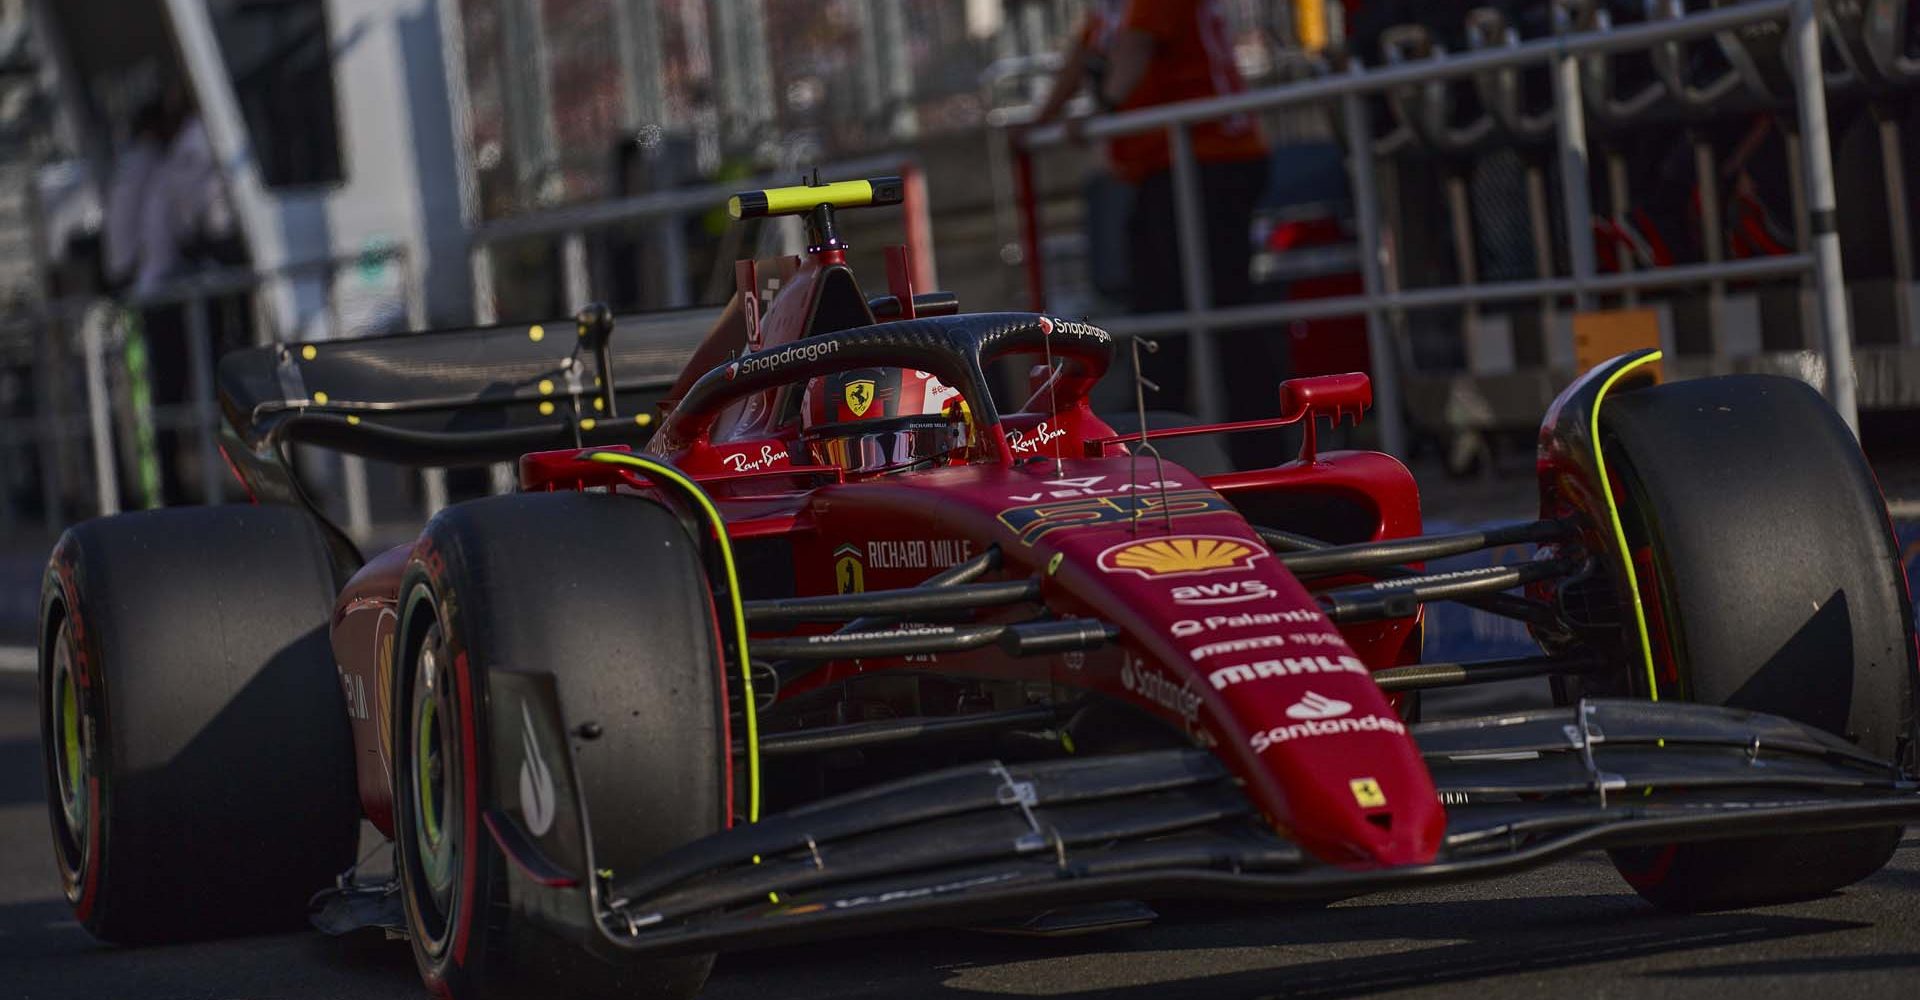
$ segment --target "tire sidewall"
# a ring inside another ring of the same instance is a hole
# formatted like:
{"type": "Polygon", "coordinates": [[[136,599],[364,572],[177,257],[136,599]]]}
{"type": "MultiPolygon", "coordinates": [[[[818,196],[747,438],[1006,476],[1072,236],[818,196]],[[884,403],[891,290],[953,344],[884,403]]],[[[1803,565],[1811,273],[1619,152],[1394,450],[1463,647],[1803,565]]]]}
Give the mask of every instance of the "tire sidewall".
{"type": "Polygon", "coordinates": [[[111,735],[107,711],[108,693],[96,634],[89,627],[88,609],[82,599],[79,541],[69,532],[60,539],[44,577],[39,621],[41,630],[37,668],[36,709],[41,734],[43,769],[51,831],[55,841],[55,863],[76,921],[92,934],[108,941],[119,938],[101,894],[109,862],[111,735]],[[52,715],[54,643],[66,642],[82,718],[82,750],[88,764],[88,823],[79,846],[81,864],[76,871],[64,856],[63,839],[67,836],[59,798],[55,733],[49,724],[52,715]]]}
{"type": "Polygon", "coordinates": [[[490,840],[481,836],[480,796],[491,780],[481,748],[488,746],[483,689],[476,684],[459,613],[459,597],[449,590],[444,564],[430,544],[423,539],[403,580],[402,610],[395,655],[403,657],[393,671],[395,690],[390,700],[390,722],[397,746],[391,757],[397,865],[403,884],[402,898],[412,951],[425,986],[436,997],[471,997],[484,981],[483,959],[488,950],[489,929],[482,915],[489,907],[495,860],[490,840]],[[449,654],[442,668],[453,684],[452,700],[458,707],[460,817],[456,885],[443,948],[436,953],[428,946],[416,895],[407,889],[420,864],[413,841],[413,685],[422,642],[433,624],[440,625],[443,649],[449,654]]]}

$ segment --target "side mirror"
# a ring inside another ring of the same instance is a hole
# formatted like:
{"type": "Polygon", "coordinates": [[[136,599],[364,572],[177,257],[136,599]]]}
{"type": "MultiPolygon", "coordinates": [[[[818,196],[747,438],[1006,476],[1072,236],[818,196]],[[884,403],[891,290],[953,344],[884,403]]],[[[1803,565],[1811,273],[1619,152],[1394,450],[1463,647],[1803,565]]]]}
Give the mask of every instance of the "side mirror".
{"type": "Polygon", "coordinates": [[[1317,455],[1317,417],[1328,416],[1336,426],[1342,417],[1350,414],[1356,426],[1373,401],[1370,379],[1365,373],[1356,372],[1285,380],[1280,386],[1279,397],[1282,419],[1289,422],[1300,421],[1303,427],[1303,439],[1300,460],[1311,463],[1317,455]]]}

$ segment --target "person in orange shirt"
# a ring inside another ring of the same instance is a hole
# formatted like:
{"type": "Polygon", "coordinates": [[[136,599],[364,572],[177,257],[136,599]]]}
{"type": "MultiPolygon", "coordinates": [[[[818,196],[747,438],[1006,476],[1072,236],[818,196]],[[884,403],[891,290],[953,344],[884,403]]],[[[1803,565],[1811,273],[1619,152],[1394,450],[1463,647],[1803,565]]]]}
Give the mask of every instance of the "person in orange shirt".
{"type": "MultiPolygon", "coordinates": [[[[1083,84],[1092,81],[1099,104],[1107,110],[1123,111],[1238,92],[1245,88],[1234,61],[1227,23],[1217,0],[1095,0],[1035,122],[1054,121],[1083,84]]],[[[1252,114],[1189,125],[1199,176],[1212,305],[1242,305],[1252,298],[1250,216],[1268,178],[1268,147],[1252,114]]],[[[1175,312],[1185,308],[1174,206],[1169,135],[1163,128],[1112,138],[1107,151],[1112,172],[1135,189],[1129,221],[1129,309],[1135,313],[1175,312]]],[[[1162,387],[1156,406],[1187,410],[1186,337],[1167,338],[1147,366],[1146,374],[1162,387]]],[[[1265,384],[1232,410],[1265,405],[1255,416],[1271,415],[1273,385],[1265,384]]],[[[1235,392],[1242,352],[1235,350],[1233,364],[1224,365],[1231,403],[1250,392],[1235,392]]],[[[1269,364],[1248,365],[1268,383],[1275,369],[1269,364]]],[[[1256,354],[1264,359],[1271,349],[1264,336],[1256,354]]]]}

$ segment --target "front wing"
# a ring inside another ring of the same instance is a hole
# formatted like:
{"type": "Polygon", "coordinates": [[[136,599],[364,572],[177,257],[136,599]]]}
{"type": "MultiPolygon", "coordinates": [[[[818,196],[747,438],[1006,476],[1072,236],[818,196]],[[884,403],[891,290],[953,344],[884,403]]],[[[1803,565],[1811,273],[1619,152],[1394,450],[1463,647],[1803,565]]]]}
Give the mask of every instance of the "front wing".
{"type": "Polygon", "coordinates": [[[591,884],[599,950],[657,954],[737,949],[1014,915],[1076,902],[1189,896],[1278,900],[1323,899],[1500,875],[1585,850],[1680,841],[1902,825],[1920,820],[1920,783],[1836,737],[1780,717],[1710,706],[1594,699],[1574,706],[1415,726],[1413,732],[1449,810],[1448,832],[1440,856],[1429,865],[1348,869],[1312,859],[1261,820],[1216,758],[1201,750],[1174,750],[1019,765],[990,762],[936,772],[830,799],[687,844],[638,874],[591,884]]]}

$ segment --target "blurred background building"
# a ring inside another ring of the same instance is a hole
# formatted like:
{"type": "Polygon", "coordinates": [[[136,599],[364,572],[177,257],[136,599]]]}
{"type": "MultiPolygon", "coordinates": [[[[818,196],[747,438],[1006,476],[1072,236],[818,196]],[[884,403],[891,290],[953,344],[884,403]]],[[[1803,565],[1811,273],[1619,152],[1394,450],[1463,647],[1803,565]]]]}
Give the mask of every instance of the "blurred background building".
{"type": "MultiPolygon", "coordinates": [[[[0,537],[31,537],[106,509],[221,498],[212,360],[228,346],[559,317],[591,297],[625,311],[714,309],[733,291],[733,260],[794,251],[799,233],[783,220],[732,226],[719,209],[727,189],[811,173],[912,171],[930,194],[915,207],[848,214],[856,271],[879,275],[881,246],[909,238],[926,281],[958,293],[964,309],[1045,307],[1061,313],[1114,319],[1125,299],[1125,193],[1103,169],[1100,144],[1060,143],[1034,153],[1027,187],[1008,130],[1029,118],[1091,0],[0,0],[0,537]]],[[[1572,317],[1591,309],[1643,308],[1682,368],[1785,370],[1819,381],[1820,315],[1804,263],[1810,236],[1793,87],[1779,12],[1719,32],[1577,59],[1589,155],[1576,175],[1556,153],[1557,93],[1545,66],[1410,83],[1368,94],[1373,231],[1357,231],[1354,167],[1339,102],[1267,102],[1259,112],[1272,147],[1269,188],[1247,225],[1259,303],[1358,296],[1367,255],[1380,262],[1383,293],[1467,286],[1470,292],[1386,316],[1409,434],[1401,449],[1461,475],[1527,468],[1532,422],[1572,370],[1572,317]],[[1585,293],[1498,294],[1494,289],[1744,260],[1761,262],[1748,278],[1585,293]]],[[[1920,346],[1906,171],[1920,39],[1906,2],[1819,4],[1850,318],[1859,339],[1863,407],[1880,418],[1920,409],[1920,346]]],[[[1365,68],[1436,66],[1449,57],[1749,8],[1722,0],[1208,0],[1224,20],[1233,61],[1252,93],[1273,96],[1365,68]]],[[[314,459],[304,471],[356,533],[440,503],[447,487],[360,463],[314,459]]],[[[1273,320],[1258,328],[1288,342],[1291,371],[1310,373],[1371,367],[1367,320],[1355,314],[1273,320]]]]}

